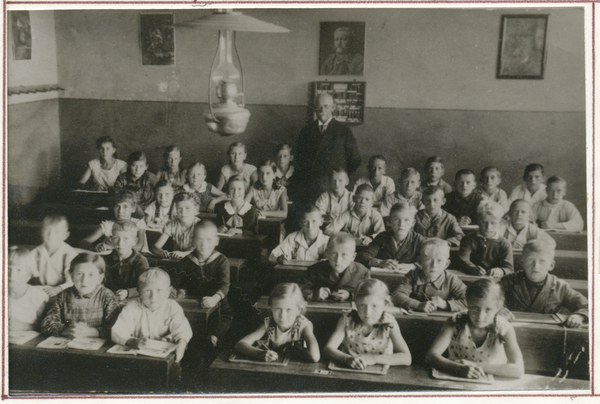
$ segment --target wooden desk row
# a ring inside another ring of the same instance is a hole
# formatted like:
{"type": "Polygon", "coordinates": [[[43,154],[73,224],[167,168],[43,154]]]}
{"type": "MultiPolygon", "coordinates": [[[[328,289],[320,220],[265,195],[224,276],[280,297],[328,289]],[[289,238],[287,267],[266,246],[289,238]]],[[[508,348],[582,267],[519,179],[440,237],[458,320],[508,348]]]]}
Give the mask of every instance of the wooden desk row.
{"type": "Polygon", "coordinates": [[[286,367],[228,362],[227,354],[222,354],[211,365],[207,380],[209,393],[296,393],[389,392],[404,393],[418,391],[502,391],[518,393],[539,390],[546,393],[550,390],[577,390],[579,394],[589,394],[590,382],[585,380],[569,379],[562,380],[543,376],[526,374],[520,379],[512,379],[497,377],[492,385],[432,379],[427,367],[420,365],[390,367],[386,375],[377,375],[327,370],[328,361],[324,359],[318,363],[306,363],[291,361],[286,367]]]}
{"type": "MultiPolygon", "coordinates": [[[[514,322],[513,324],[524,359],[526,373],[550,375],[554,375],[560,365],[561,354],[570,348],[582,345],[587,348],[589,344],[589,332],[588,328],[570,329],[561,325],[514,322]]],[[[398,308],[393,308],[391,312],[396,318],[413,357],[413,363],[423,365],[426,353],[441,330],[444,323],[451,314],[447,313],[440,313],[428,315],[423,313],[415,313],[404,316],[398,308]]],[[[315,335],[322,349],[335,329],[338,320],[343,311],[352,309],[351,303],[347,302],[338,303],[328,302],[309,302],[306,317],[313,322],[315,335]]],[[[267,303],[267,297],[262,297],[257,303],[257,307],[265,317],[270,315],[270,309],[267,303]]],[[[580,377],[589,378],[589,371],[580,377]]]]}
{"type": "MultiPolygon", "coordinates": [[[[305,282],[306,268],[317,261],[310,263],[304,261],[302,266],[295,263],[281,265],[279,264],[275,266],[275,275],[278,282],[295,282],[301,284],[305,282]]],[[[371,277],[381,280],[388,285],[390,292],[393,292],[404,275],[390,271],[389,272],[375,271],[371,271],[371,277]]],[[[565,279],[573,289],[577,290],[585,296],[588,296],[588,280],[565,279]]],[[[466,274],[460,271],[449,269],[448,272],[452,273],[460,278],[467,285],[481,277],[466,274]]]]}
{"type": "MultiPolygon", "coordinates": [[[[237,258],[248,259],[253,258],[260,254],[264,247],[264,242],[267,236],[261,235],[248,236],[237,235],[229,237],[221,237],[219,245],[217,249],[229,258],[237,258]]],[[[42,221],[14,220],[10,220],[8,228],[8,241],[10,245],[38,245],[42,242],[40,233],[42,225],[42,221]]],[[[70,226],[70,235],[66,242],[70,245],[77,246],[81,240],[93,232],[97,229],[97,225],[86,225],[76,224],[70,226]]],[[[161,234],[158,232],[148,230],[146,234],[149,245],[153,245],[161,234]]]]}
{"type": "MultiPolygon", "coordinates": [[[[545,230],[549,235],[554,238],[557,244],[556,248],[557,250],[580,251],[586,251],[588,244],[587,232],[585,231],[575,232],[559,231],[545,230]]],[[[464,233],[467,234],[477,231],[478,227],[476,224],[462,227],[464,233]]]]}

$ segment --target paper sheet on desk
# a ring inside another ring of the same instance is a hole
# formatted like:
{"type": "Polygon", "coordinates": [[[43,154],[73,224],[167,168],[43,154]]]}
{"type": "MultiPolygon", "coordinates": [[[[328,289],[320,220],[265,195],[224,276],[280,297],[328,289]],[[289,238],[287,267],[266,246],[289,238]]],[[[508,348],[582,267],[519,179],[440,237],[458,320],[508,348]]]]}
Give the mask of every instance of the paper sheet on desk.
{"type": "Polygon", "coordinates": [[[287,356],[278,356],[278,360],[267,362],[245,357],[241,355],[237,354],[233,354],[229,357],[229,361],[235,363],[246,363],[256,365],[284,366],[287,366],[291,359],[287,356]]]}
{"type": "Polygon", "coordinates": [[[372,273],[383,274],[391,274],[406,275],[409,271],[410,273],[410,269],[392,270],[384,268],[376,267],[371,267],[371,271],[372,273]]]}
{"type": "Polygon", "coordinates": [[[40,335],[40,333],[32,330],[28,330],[24,331],[9,331],[9,343],[11,344],[22,345],[40,335]]]}
{"type": "Polygon", "coordinates": [[[388,372],[390,365],[370,365],[365,368],[367,369],[356,369],[345,367],[338,366],[334,362],[330,362],[328,366],[330,370],[350,372],[370,374],[384,375],[388,372]]]}
{"type": "Polygon", "coordinates": [[[455,381],[482,384],[493,384],[494,378],[492,374],[486,374],[486,378],[482,379],[478,379],[464,378],[451,375],[433,368],[432,371],[432,376],[434,379],[455,381]]]}
{"type": "Polygon", "coordinates": [[[68,344],[70,340],[68,338],[62,337],[57,337],[51,336],[46,339],[38,344],[37,346],[38,348],[55,349],[66,349],[68,344]]]}

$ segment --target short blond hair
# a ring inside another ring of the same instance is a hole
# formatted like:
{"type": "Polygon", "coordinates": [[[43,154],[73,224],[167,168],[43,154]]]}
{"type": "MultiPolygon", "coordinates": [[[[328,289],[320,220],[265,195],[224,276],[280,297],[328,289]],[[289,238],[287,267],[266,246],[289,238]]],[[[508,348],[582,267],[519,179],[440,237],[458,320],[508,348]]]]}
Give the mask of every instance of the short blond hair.
{"type": "Polygon", "coordinates": [[[386,306],[393,306],[393,305],[387,285],[379,279],[372,278],[361,281],[356,288],[354,300],[355,302],[362,298],[373,295],[380,297],[384,300],[386,306]]]}
{"type": "Polygon", "coordinates": [[[485,216],[490,215],[499,220],[503,217],[504,213],[503,207],[498,203],[491,200],[483,200],[477,208],[477,214],[478,218],[485,216]]]}
{"type": "Polygon", "coordinates": [[[327,244],[327,250],[330,250],[333,246],[337,245],[348,244],[352,244],[355,250],[356,248],[356,241],[354,237],[350,234],[346,232],[339,232],[331,236],[327,244]]]}
{"type": "Polygon", "coordinates": [[[269,307],[274,300],[292,299],[298,306],[302,315],[306,312],[307,303],[303,296],[301,289],[296,283],[280,283],[275,286],[272,290],[268,300],[269,307]]]}
{"type": "Polygon", "coordinates": [[[159,268],[153,267],[155,268],[150,268],[141,274],[138,279],[138,289],[142,289],[144,285],[156,281],[164,281],[169,287],[171,284],[170,275],[165,271],[159,268]]]}
{"type": "Polygon", "coordinates": [[[430,238],[423,242],[421,246],[420,254],[421,258],[428,256],[434,251],[440,251],[444,252],[447,257],[450,258],[450,248],[448,242],[439,238],[430,238]]]}
{"type": "Polygon", "coordinates": [[[553,259],[555,255],[555,250],[553,246],[541,240],[531,240],[526,243],[523,247],[522,255],[522,259],[524,259],[526,255],[534,252],[546,255],[553,259]]]}

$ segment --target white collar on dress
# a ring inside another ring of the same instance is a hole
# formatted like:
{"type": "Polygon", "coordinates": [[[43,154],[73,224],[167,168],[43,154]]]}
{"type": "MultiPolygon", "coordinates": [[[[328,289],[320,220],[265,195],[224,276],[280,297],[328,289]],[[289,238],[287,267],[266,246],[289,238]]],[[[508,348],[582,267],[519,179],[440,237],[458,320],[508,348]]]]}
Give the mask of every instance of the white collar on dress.
{"type": "Polygon", "coordinates": [[[234,214],[240,215],[240,216],[245,214],[251,209],[252,205],[247,201],[245,201],[245,202],[241,209],[237,212],[235,210],[232,205],[230,201],[227,201],[224,206],[224,207],[226,211],[229,215],[236,215],[234,214]]]}

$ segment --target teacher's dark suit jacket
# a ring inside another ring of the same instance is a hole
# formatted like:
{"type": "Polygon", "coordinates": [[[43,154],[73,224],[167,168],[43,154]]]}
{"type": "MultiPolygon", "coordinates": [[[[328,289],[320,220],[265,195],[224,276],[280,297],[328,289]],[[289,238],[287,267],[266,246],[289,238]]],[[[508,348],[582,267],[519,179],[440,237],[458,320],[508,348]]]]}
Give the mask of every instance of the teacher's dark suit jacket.
{"type": "Polygon", "coordinates": [[[297,185],[302,196],[306,197],[307,202],[314,203],[317,197],[329,188],[331,170],[340,167],[345,167],[350,177],[361,164],[361,158],[354,136],[349,128],[333,118],[322,135],[319,129],[318,120],[314,120],[302,129],[295,153],[295,163],[299,170],[297,185]]]}

